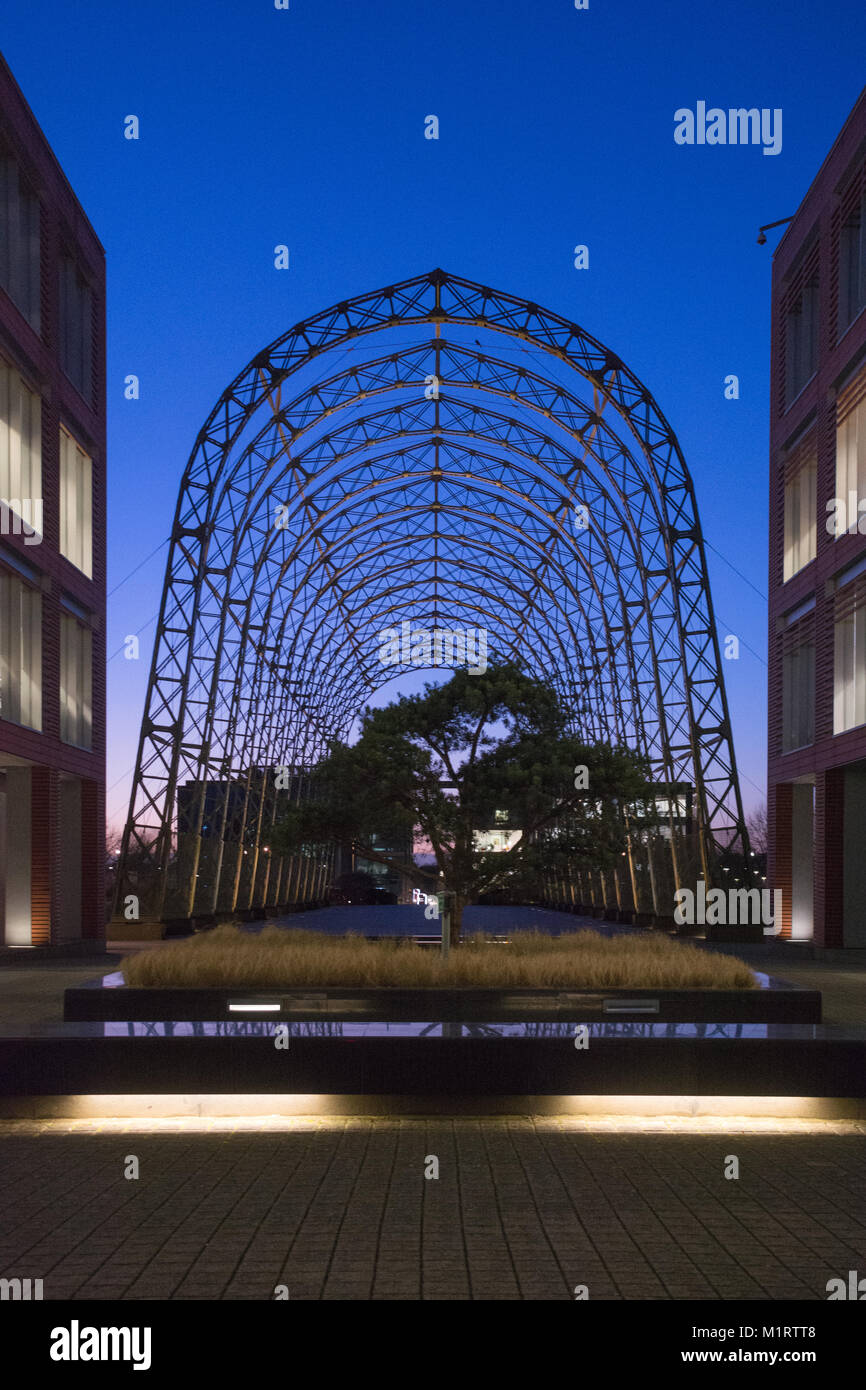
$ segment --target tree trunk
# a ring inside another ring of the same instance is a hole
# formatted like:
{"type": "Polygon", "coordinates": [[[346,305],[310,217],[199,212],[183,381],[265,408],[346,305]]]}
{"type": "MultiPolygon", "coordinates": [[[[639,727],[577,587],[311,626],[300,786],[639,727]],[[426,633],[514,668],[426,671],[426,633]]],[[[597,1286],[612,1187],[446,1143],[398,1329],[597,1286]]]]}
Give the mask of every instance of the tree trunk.
{"type": "Polygon", "coordinates": [[[457,946],[460,942],[463,910],[467,900],[461,895],[455,893],[452,902],[450,917],[449,948],[457,946]]]}

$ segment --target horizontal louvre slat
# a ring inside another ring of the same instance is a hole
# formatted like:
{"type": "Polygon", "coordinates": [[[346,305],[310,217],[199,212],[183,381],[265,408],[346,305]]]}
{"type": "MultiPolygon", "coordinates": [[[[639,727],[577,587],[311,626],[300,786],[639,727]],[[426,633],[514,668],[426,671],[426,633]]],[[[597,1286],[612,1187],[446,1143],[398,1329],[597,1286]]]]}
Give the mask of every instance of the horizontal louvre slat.
{"type": "Polygon", "coordinates": [[[786,483],[791,481],[808,464],[817,462],[817,437],[816,432],[813,428],[806,437],[795,445],[783,458],[784,479],[786,483]]]}
{"type": "Polygon", "coordinates": [[[836,418],[837,424],[841,424],[846,417],[855,409],[866,396],[866,367],[863,367],[857,374],[839,394],[836,403],[836,418]]]}
{"type": "Polygon", "coordinates": [[[781,649],[784,654],[800,647],[815,641],[815,616],[813,611],[784,630],[781,636],[781,649]]]}
{"type": "Polygon", "coordinates": [[[838,591],[834,597],[834,621],[838,621],[850,615],[856,608],[866,605],[866,575],[858,577],[838,591]]]}

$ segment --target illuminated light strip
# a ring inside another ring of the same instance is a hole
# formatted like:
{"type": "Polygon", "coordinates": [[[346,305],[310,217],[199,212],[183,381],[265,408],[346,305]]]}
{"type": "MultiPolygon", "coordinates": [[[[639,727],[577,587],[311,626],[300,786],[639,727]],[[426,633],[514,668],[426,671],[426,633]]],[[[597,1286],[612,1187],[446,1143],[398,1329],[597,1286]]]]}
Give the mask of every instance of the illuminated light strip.
{"type": "MultiPolygon", "coordinates": [[[[430,1115],[334,1114],[305,1112],[294,1115],[269,1113],[263,1115],[95,1116],[13,1121],[15,1134],[80,1135],[130,1131],[156,1135],[168,1133],[202,1134],[240,1132],[247,1134],[327,1130],[358,1126],[407,1124],[427,1127],[430,1115]]],[[[550,1115],[533,1117],[537,1128],[545,1133],[676,1134],[695,1137],[742,1134],[765,1135],[863,1135],[863,1123],[848,1120],[764,1119],[752,1116],[730,1116],[727,1120],[689,1119],[680,1115],[644,1117],[608,1115],[589,1118],[550,1115]]],[[[513,1118],[506,1115],[448,1116],[459,1129],[461,1120],[471,1125],[513,1118]]]]}
{"type": "Polygon", "coordinates": [[[866,1099],[770,1096],[598,1095],[424,1097],[405,1095],[254,1093],[130,1094],[0,1097],[0,1134],[8,1120],[16,1127],[56,1125],[58,1131],[111,1125],[158,1131],[175,1125],[184,1129],[243,1128],[253,1131],[334,1122],[406,1119],[422,1121],[431,1114],[456,1122],[518,1115],[566,1130],[678,1131],[693,1134],[739,1131],[786,1133],[828,1132],[863,1133],[866,1128],[866,1099]]]}
{"type": "Polygon", "coordinates": [[[266,1012],[281,1011],[281,1003],[229,1003],[228,1008],[229,1012],[245,1012],[249,1011],[266,1012]]]}

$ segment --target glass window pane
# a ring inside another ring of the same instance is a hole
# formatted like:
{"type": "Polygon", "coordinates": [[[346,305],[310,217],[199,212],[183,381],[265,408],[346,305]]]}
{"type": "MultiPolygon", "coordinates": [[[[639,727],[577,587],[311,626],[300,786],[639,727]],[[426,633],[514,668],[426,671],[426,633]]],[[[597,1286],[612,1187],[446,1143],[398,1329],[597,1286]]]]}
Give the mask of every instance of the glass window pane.
{"type": "Polygon", "coordinates": [[[817,461],[809,461],[785,484],[784,503],[784,540],[783,577],[786,582],[816,556],[816,509],[817,461]]]}
{"type": "Polygon", "coordinates": [[[834,639],[834,734],[839,733],[866,723],[866,606],[858,606],[854,612],[836,621],[834,639]]]}
{"type": "Polygon", "coordinates": [[[92,747],[92,635],[89,629],[82,627],[71,615],[61,614],[60,720],[61,728],[61,741],[87,749],[92,747]]]}
{"type": "Polygon", "coordinates": [[[786,752],[806,746],[814,741],[815,682],[814,677],[814,644],[809,641],[783,654],[783,666],[782,752],[786,752]]]}
{"type": "Polygon", "coordinates": [[[90,399],[92,388],[91,328],[92,300],[90,288],[72,258],[67,255],[60,266],[60,337],[61,363],[66,374],[84,397],[90,399]]]}
{"type": "MultiPolygon", "coordinates": [[[[0,360],[0,497],[24,523],[23,535],[42,534],[41,461],[41,398],[27,387],[14,368],[0,360]]],[[[13,520],[12,527],[21,535],[22,529],[13,520]]]]}
{"type": "Polygon", "coordinates": [[[37,730],[42,728],[41,633],[41,594],[14,576],[0,572],[0,717],[37,730]]]}
{"type": "Polygon", "coordinates": [[[88,577],[92,577],[92,461],[65,430],[60,431],[60,552],[88,577]]]}
{"type": "Polygon", "coordinates": [[[3,151],[0,155],[0,283],[21,312],[36,331],[40,329],[40,212],[38,199],[23,182],[16,161],[3,151]]]}

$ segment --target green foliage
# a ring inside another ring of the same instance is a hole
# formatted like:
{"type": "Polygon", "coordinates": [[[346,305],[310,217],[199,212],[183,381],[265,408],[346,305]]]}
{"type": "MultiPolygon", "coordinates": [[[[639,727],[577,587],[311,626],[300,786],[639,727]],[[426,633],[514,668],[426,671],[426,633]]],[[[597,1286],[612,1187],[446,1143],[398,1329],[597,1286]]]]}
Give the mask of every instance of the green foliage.
{"type": "Polygon", "coordinates": [[[422,694],[401,698],[385,708],[364,710],[360,739],[352,746],[335,742],[316,772],[314,798],[287,808],[272,839],[283,850],[334,840],[354,843],[358,854],[408,871],[419,883],[435,878],[464,903],[495,887],[531,892],[542,875],[567,867],[607,868],[625,844],[624,807],[640,801],[650,779],[645,763],[629,749],[584,743],[568,731],[568,718],[553,688],[531,677],[514,663],[492,665],[481,675],[458,669],[446,684],[426,686],[422,694]],[[409,833],[429,840],[436,862],[435,872],[400,863],[373,845],[400,843],[409,833]],[[475,831],[492,826],[505,813],[504,827],[519,835],[509,851],[485,851],[476,847],[475,831]],[[575,787],[575,768],[586,767],[589,785],[575,787]]]}

